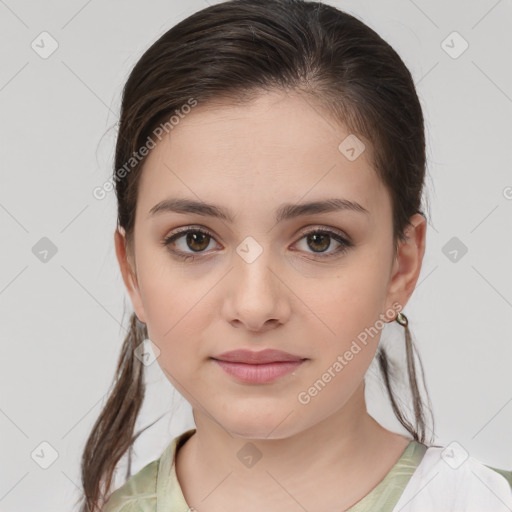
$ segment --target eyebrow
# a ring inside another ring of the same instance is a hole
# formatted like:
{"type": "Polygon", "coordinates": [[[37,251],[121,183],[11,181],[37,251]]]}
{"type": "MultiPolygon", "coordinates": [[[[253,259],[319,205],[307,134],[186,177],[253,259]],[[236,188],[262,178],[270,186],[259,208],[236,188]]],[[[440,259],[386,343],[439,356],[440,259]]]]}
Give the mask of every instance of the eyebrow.
{"type": "MultiPolygon", "coordinates": [[[[345,199],[334,198],[325,200],[298,204],[286,203],[282,205],[276,210],[275,219],[276,223],[294,218],[311,214],[316,214],[347,210],[368,215],[371,213],[359,203],[345,199]]],[[[213,204],[182,198],[170,198],[164,200],[153,206],[149,212],[150,217],[163,212],[170,212],[195,214],[214,217],[232,223],[234,222],[235,215],[229,210],[213,204]]]]}

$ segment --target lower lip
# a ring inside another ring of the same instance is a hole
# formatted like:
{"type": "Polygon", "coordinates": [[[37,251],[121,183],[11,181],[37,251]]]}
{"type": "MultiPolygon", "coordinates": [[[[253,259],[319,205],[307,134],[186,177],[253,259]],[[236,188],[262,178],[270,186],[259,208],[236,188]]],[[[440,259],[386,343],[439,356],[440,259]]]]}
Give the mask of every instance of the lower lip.
{"type": "Polygon", "coordinates": [[[253,384],[262,384],[271,382],[279,378],[296,370],[305,360],[295,361],[277,362],[262,364],[251,364],[230,362],[213,359],[225,372],[243,382],[253,384]]]}

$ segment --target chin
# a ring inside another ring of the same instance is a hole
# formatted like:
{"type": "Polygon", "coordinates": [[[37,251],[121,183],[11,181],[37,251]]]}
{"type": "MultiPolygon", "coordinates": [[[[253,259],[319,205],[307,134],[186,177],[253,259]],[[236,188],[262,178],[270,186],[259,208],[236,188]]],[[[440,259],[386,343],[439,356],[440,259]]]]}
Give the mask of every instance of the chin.
{"type": "Polygon", "coordinates": [[[301,431],[300,425],[297,421],[296,414],[283,414],[281,409],[263,419],[260,412],[256,410],[248,414],[242,414],[224,419],[221,424],[225,430],[235,437],[243,439],[259,439],[264,440],[288,438],[301,431]]]}

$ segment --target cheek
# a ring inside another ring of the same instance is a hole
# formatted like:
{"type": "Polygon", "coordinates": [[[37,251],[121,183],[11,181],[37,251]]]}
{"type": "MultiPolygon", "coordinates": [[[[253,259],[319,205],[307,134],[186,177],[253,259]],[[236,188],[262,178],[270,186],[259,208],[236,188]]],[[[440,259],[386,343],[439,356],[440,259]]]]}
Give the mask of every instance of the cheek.
{"type": "Polygon", "coordinates": [[[304,301],[308,306],[309,315],[315,314],[319,318],[326,337],[344,344],[364,330],[374,325],[379,316],[383,311],[386,295],[384,274],[379,267],[366,265],[362,261],[360,264],[345,268],[337,273],[335,277],[323,283],[322,291],[315,287],[315,291],[307,295],[304,301]]]}
{"type": "MultiPolygon", "coordinates": [[[[306,327],[305,332],[311,333],[313,340],[310,345],[311,351],[312,365],[301,385],[297,399],[299,403],[317,410],[320,417],[325,412],[342,407],[360,385],[375,355],[384,323],[378,320],[380,312],[380,303],[359,287],[346,294],[338,288],[337,292],[330,295],[333,299],[316,305],[322,319],[329,328],[320,325],[320,329],[326,334],[320,335],[318,331],[306,327]]],[[[314,323],[318,325],[316,318],[314,323]]]]}
{"type": "Polygon", "coordinates": [[[189,274],[181,266],[164,261],[158,257],[144,259],[141,254],[138,268],[141,297],[146,315],[149,337],[158,348],[160,352],[158,359],[161,366],[176,375],[194,372],[195,368],[200,365],[201,360],[210,356],[206,351],[206,346],[201,337],[213,320],[215,310],[207,293],[208,287],[204,279],[191,279],[189,274]]]}

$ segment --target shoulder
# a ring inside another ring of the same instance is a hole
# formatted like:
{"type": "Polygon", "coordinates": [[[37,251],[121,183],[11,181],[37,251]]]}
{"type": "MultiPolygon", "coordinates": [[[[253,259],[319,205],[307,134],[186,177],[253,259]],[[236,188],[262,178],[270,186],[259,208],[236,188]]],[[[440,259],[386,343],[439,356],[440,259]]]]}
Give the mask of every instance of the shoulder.
{"type": "Polygon", "coordinates": [[[102,512],[138,512],[142,510],[149,512],[156,511],[156,496],[157,498],[156,486],[158,473],[159,459],[157,459],[144,466],[141,470],[131,477],[119,488],[111,494],[105,505],[102,509],[102,512]]]}
{"type": "Polygon", "coordinates": [[[510,512],[512,508],[512,471],[499,469],[488,466],[468,454],[460,444],[454,442],[446,447],[436,446],[428,447],[420,463],[405,488],[395,510],[403,512],[417,512],[427,510],[441,510],[462,512],[478,510],[482,512],[510,512]]]}
{"type": "Polygon", "coordinates": [[[503,469],[495,468],[487,465],[485,466],[503,476],[508,483],[512,490],[512,470],[508,471],[503,469]]]}
{"type": "MultiPolygon", "coordinates": [[[[159,458],[149,463],[138,472],[127,480],[123,485],[112,493],[102,508],[102,512],[154,512],[158,509],[156,500],[160,499],[167,507],[173,499],[172,492],[172,478],[175,474],[173,470],[176,451],[189,437],[195,433],[195,428],[192,428],[175,437],[165,449],[159,458]]],[[[178,494],[179,500],[179,483],[175,482],[174,492],[178,494]]]]}

